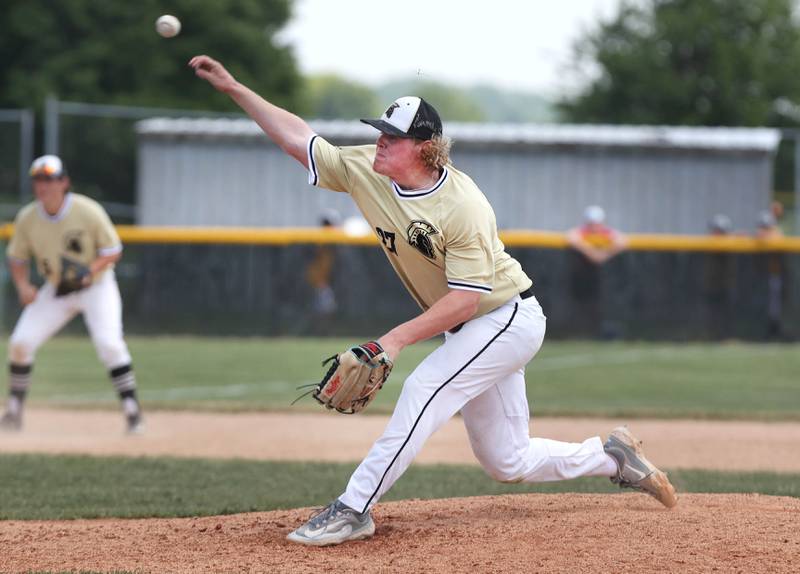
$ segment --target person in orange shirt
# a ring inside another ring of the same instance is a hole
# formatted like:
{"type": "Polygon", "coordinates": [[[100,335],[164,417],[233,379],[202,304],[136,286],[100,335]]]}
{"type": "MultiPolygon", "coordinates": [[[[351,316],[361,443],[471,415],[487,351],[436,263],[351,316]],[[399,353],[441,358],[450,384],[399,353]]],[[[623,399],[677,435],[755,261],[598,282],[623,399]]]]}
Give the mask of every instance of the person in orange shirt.
{"type": "Polygon", "coordinates": [[[570,322],[581,336],[612,339],[617,337],[619,329],[603,317],[602,296],[602,276],[601,267],[612,258],[627,248],[627,239],[623,234],[605,223],[605,212],[601,206],[593,205],[586,208],[582,225],[568,231],[567,240],[574,253],[570,261],[570,287],[573,303],[574,316],[570,322]]]}
{"type": "Polygon", "coordinates": [[[571,229],[567,236],[570,246],[579,252],[588,260],[596,265],[601,265],[627,248],[627,240],[622,233],[605,224],[605,212],[601,206],[593,205],[586,208],[584,215],[584,222],[581,226],[571,229]]]}

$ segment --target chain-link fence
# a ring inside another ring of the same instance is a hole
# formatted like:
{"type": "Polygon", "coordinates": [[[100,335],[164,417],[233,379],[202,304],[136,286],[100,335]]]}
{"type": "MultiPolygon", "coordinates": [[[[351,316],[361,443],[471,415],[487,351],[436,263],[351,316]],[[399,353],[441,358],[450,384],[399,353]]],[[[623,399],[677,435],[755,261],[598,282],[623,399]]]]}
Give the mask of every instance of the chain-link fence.
{"type": "MultiPolygon", "coordinates": [[[[164,334],[304,336],[347,335],[361,337],[377,336],[421,312],[376,246],[294,244],[289,246],[149,243],[128,245],[116,272],[123,295],[126,333],[164,334]],[[332,269],[329,277],[315,265],[332,269]]],[[[745,253],[733,252],[627,251],[599,268],[589,264],[572,250],[516,247],[508,249],[534,281],[533,289],[548,318],[548,336],[555,338],[582,338],[672,340],[785,340],[800,335],[800,252],[745,253]],[[781,283],[780,292],[775,291],[776,277],[781,283]]],[[[5,279],[5,330],[11,329],[20,311],[12,285],[5,279]]],[[[71,328],[82,332],[83,326],[75,321],[71,328]]]]}
{"type": "Polygon", "coordinates": [[[136,137],[134,125],[137,121],[152,117],[244,117],[240,114],[158,108],[105,105],[60,101],[52,97],[46,101],[45,122],[45,152],[61,156],[69,170],[75,189],[101,202],[117,224],[133,222],[135,214],[137,165],[136,160],[136,137]]]}
{"type": "Polygon", "coordinates": [[[29,184],[27,176],[27,169],[33,158],[34,134],[34,116],[32,110],[18,109],[0,109],[0,219],[6,220],[12,217],[22,200],[26,197],[29,184]]]}

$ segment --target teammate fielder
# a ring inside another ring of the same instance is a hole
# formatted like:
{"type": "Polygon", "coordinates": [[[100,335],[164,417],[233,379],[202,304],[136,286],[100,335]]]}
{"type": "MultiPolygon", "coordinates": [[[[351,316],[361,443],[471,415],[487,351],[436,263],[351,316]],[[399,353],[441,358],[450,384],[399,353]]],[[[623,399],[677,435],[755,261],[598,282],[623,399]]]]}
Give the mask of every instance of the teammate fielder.
{"type": "Polygon", "coordinates": [[[506,254],[497,234],[494,212],[473,181],[449,164],[449,140],[442,135],[442,124],[434,107],[418,97],[403,97],[395,101],[378,120],[361,120],[380,130],[376,145],[337,148],[315,134],[302,119],[269,103],[235,80],[218,61],[199,55],[190,61],[197,75],[234,99],[285,152],[307,167],[311,184],[350,194],[377,235],[389,261],[424,313],[388,332],[378,341],[393,360],[408,345],[445,333],[445,342],[422,362],[406,380],[389,425],[352,476],[343,494],[287,537],[297,543],[324,546],[372,536],[375,527],[369,510],[407,468],[428,437],[460,410],[475,454],[489,475],[504,482],[535,482],[604,475],[621,484],[648,492],[670,507],[677,501],[666,476],[644,459],[637,441],[624,426],[614,430],[605,445],[597,436],[578,444],[529,437],[529,414],[523,369],[542,345],[546,318],[531,291],[531,283],[517,261],[506,254]]]}
{"type": "Polygon", "coordinates": [[[128,432],[135,433],[142,431],[141,411],[136,396],[136,384],[129,353],[122,332],[121,300],[112,265],[121,258],[122,250],[121,242],[106,212],[97,202],[85,196],[70,192],[70,180],[58,156],[46,155],[34,160],[30,170],[36,200],[23,208],[16,217],[14,234],[7,249],[9,267],[23,311],[10,338],[9,350],[10,394],[6,412],[0,420],[0,429],[19,430],[22,426],[23,403],[30,387],[32,367],[37,349],[77,314],[82,313],[99,358],[107,369],[121,400],[128,432]],[[78,290],[60,296],[56,290],[64,275],[62,270],[72,265],[82,266],[90,272],[78,285],[78,290]],[[39,289],[30,283],[29,264],[31,256],[36,259],[38,272],[47,282],[39,289]]]}

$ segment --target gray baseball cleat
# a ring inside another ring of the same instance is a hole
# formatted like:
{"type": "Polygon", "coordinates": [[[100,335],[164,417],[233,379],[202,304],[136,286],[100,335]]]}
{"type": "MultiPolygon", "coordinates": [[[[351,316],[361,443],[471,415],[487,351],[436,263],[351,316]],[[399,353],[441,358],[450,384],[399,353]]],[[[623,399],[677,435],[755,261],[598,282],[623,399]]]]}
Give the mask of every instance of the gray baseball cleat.
{"type": "Polygon", "coordinates": [[[287,539],[293,542],[307,545],[318,546],[336,545],[347,541],[369,538],[374,534],[375,526],[369,511],[360,514],[337,499],[316,514],[306,523],[288,535],[287,539]]]}
{"type": "Polygon", "coordinates": [[[612,482],[618,484],[622,488],[631,488],[653,496],[668,508],[674,507],[677,503],[677,497],[674,489],[665,473],[661,471],[645,458],[641,446],[641,441],[634,436],[625,425],[613,429],[604,445],[604,451],[616,460],[619,469],[617,475],[611,478],[612,482]]]}
{"type": "Polygon", "coordinates": [[[5,431],[20,431],[22,427],[22,417],[21,413],[13,413],[6,411],[0,419],[0,430],[5,431]]]}

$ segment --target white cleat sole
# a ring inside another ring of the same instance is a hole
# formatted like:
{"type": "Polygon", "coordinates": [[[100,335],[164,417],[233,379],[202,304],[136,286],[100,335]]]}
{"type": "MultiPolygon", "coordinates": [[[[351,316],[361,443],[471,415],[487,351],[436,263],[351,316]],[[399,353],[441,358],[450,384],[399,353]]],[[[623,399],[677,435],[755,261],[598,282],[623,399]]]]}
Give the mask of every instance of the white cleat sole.
{"type": "Polygon", "coordinates": [[[292,542],[309,546],[315,546],[320,547],[336,545],[346,542],[367,539],[373,536],[375,531],[375,526],[374,521],[370,520],[369,524],[358,530],[347,533],[338,533],[327,535],[323,534],[318,537],[309,538],[298,534],[296,530],[287,535],[286,539],[292,542]]]}

